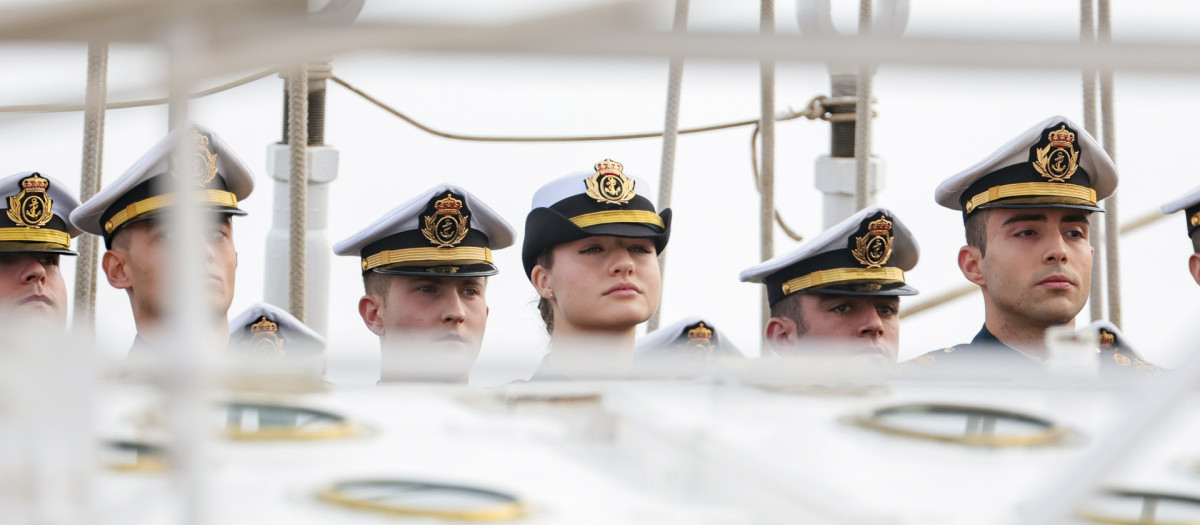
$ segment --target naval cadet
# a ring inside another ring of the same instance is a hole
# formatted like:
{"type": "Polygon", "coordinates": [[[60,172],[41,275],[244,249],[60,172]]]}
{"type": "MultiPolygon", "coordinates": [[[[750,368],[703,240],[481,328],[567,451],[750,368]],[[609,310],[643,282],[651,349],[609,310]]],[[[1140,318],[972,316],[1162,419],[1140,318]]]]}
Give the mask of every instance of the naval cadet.
{"type": "Polygon", "coordinates": [[[253,191],[253,177],[250,170],[214,132],[200,126],[188,125],[175,129],[119,177],[74,211],[71,216],[72,222],[86,232],[103,237],[107,250],[102,259],[102,268],[110,285],[127,292],[137,332],[131,356],[153,354],[170,343],[163,329],[170,293],[166,287],[170,245],[168,227],[162,219],[174,200],[174,189],[180,179],[195,185],[198,203],[206,213],[203,225],[204,255],[204,301],[197,309],[197,321],[211,333],[213,343],[224,346],[228,338],[228,310],[233,299],[237,258],[232,235],[232,215],[246,215],[237,205],[253,191]],[[189,159],[185,166],[175,166],[175,157],[189,159]],[[182,152],[175,151],[179,147],[188,149],[182,152]]]}
{"type": "Polygon", "coordinates": [[[746,269],[740,275],[741,281],[761,283],[766,286],[771,317],[765,327],[765,338],[775,353],[782,355],[808,354],[821,351],[822,347],[834,350],[839,355],[860,355],[890,363],[896,363],[899,344],[899,297],[915,295],[918,291],[906,283],[904,273],[916,266],[920,250],[913,235],[890,210],[878,207],[869,207],[854,214],[793,251],[746,269]]]}
{"type": "Polygon", "coordinates": [[[592,170],[576,172],[548,182],[535,192],[526,222],[522,256],[525,272],[540,298],[538,307],[550,338],[550,351],[534,378],[573,378],[626,375],[632,365],[637,326],[650,318],[658,308],[661,290],[661,276],[657,260],[670,238],[671,209],[656,212],[649,186],[641,179],[625,174],[620,163],[607,158],[595,164],[592,170]]]}
{"type": "Polygon", "coordinates": [[[254,304],[236,316],[230,323],[230,350],[238,355],[253,359],[278,359],[295,361],[308,360],[320,360],[323,364],[326,345],[325,339],[299,320],[283,309],[267,303],[260,302],[254,304]]]}
{"type": "MultiPolygon", "coordinates": [[[[941,349],[917,358],[913,364],[977,363],[982,359],[1027,370],[1042,370],[1049,356],[1045,343],[1047,329],[1057,325],[1071,325],[1089,297],[1093,252],[1089,242],[1091,215],[1102,210],[1097,203],[1115,192],[1118,172],[1112,161],[1095,140],[1072,121],[1057,115],[1035,125],[983,160],[946,180],[934,192],[938,204],[963,214],[967,244],[958,251],[958,265],[965,278],[979,286],[984,298],[985,321],[972,343],[941,349]]],[[[1100,349],[1101,370],[1107,372],[1126,370],[1149,371],[1151,366],[1134,366],[1136,355],[1112,346],[1100,349]]]]}
{"type": "Polygon", "coordinates": [[[505,220],[478,198],[459,186],[439,184],[397,207],[361,231],[333,246],[336,255],[360,257],[365,294],[358,302],[358,310],[367,328],[381,340],[381,381],[424,380],[465,382],[481,348],[489,312],[486,300],[487,279],[499,272],[491,252],[513,245],[515,232],[505,220]]]}
{"type": "Polygon", "coordinates": [[[0,215],[0,302],[6,315],[18,315],[21,321],[28,319],[48,320],[59,328],[64,328],[67,310],[67,290],[59,265],[61,255],[78,255],[70,248],[71,238],[82,232],[69,221],[70,214],[79,204],[78,199],[59,181],[35,172],[22,172],[0,179],[0,207],[4,207],[4,213],[0,215]]]}
{"type": "Polygon", "coordinates": [[[229,325],[230,349],[232,357],[259,369],[283,377],[319,381],[323,379],[326,366],[325,352],[327,343],[324,338],[289,313],[273,305],[260,302],[253,305],[233,318],[229,325]]]}
{"type": "Polygon", "coordinates": [[[1184,210],[1187,226],[1187,232],[1192,244],[1193,252],[1188,259],[1189,272],[1196,282],[1200,285],[1200,187],[1196,187],[1184,196],[1162,206],[1161,210],[1163,214],[1169,214],[1184,210]]]}
{"type": "Polygon", "coordinates": [[[639,377],[685,377],[699,375],[719,359],[742,358],[741,352],[726,335],[709,319],[696,316],[690,316],[652,331],[637,339],[635,347],[635,365],[639,377]]]}

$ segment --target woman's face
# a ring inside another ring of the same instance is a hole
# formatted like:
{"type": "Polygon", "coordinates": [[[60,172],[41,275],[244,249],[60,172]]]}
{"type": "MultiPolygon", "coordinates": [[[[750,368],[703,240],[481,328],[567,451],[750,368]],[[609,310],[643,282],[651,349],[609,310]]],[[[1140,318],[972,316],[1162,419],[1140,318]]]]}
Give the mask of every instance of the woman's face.
{"type": "Polygon", "coordinates": [[[555,306],[555,330],[568,329],[587,331],[617,331],[630,329],[651,317],[659,304],[661,281],[654,240],[606,236],[594,236],[556,246],[553,250],[552,269],[547,270],[537,285],[540,294],[555,306]]]}

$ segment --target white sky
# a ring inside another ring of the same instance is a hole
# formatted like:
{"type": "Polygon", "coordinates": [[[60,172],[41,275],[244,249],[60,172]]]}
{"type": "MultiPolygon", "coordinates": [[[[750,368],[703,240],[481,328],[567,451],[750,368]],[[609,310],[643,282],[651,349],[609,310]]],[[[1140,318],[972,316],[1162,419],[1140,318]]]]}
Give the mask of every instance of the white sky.
{"type": "MultiPolygon", "coordinates": [[[[874,81],[878,106],[872,148],[887,164],[887,183],[876,203],[893,209],[918,237],[923,257],[908,279],[926,298],[964,283],[954,261],[963,236],[959,215],[932,202],[933,187],[1041,119],[1059,113],[1082,123],[1079,73],[1072,71],[882,66],[874,81]]],[[[366,52],[334,58],[334,73],[434,128],[470,134],[519,135],[606,134],[662,128],[667,76],[665,59],[555,58],[366,52]]],[[[341,154],[340,175],[332,188],[329,241],[347,237],[408,198],[441,180],[462,184],[503,215],[521,233],[533,191],[544,182],[610,157],[657,186],[660,140],[566,144],[492,144],[457,142],[426,135],[331,83],[326,138],[341,154]]],[[[757,353],[759,287],[737,281],[738,271],[758,262],[758,209],[749,160],[749,128],[680,137],[676,154],[673,237],[669,246],[662,312],[664,323],[692,314],[708,317],[746,353],[757,353]]],[[[1122,222],[1151,211],[1200,182],[1187,157],[1196,138],[1200,77],[1194,74],[1117,73],[1117,155],[1122,222]]],[[[1196,319],[1200,290],[1186,273],[1187,242],[1182,217],[1173,217],[1121,239],[1124,332],[1146,358],[1167,366],[1180,362],[1184,328],[1196,319]]],[[[217,131],[257,173],[258,188],[242,205],[251,215],[234,221],[240,261],[233,315],[262,298],[265,242],[275,191],[265,169],[267,147],[280,137],[282,80],[270,78],[195,102],[191,117],[217,131]]],[[[912,1],[908,35],[1076,40],[1078,34],[1078,2],[1010,1],[964,2],[912,1]]],[[[79,187],[82,114],[0,115],[0,173],[37,170],[79,187]]],[[[84,45],[0,44],[0,104],[79,101],[85,88],[86,52],[84,45]]],[[[547,342],[520,262],[518,245],[496,253],[502,274],[492,279],[487,296],[492,309],[482,362],[514,361],[518,367],[533,367],[547,342]]],[[[751,61],[692,61],[685,66],[679,125],[686,127],[758,117],[759,108],[758,64],[751,61]]],[[[828,150],[828,123],[797,120],[777,125],[776,154],[777,206],[792,226],[810,238],[820,232],[821,195],[813,186],[813,162],[828,150]]],[[[330,306],[331,372],[337,376],[341,362],[376,359],[377,343],[356,314],[361,285],[357,258],[334,258],[330,306]]],[[[561,8],[561,2],[508,3],[370,2],[362,19],[399,21],[493,23],[561,8]]],[[[1117,40],[1195,40],[1200,23],[1200,6],[1191,1],[1114,1],[1114,33],[1117,40]]],[[[903,322],[901,359],[970,339],[982,323],[982,299],[977,294],[903,322]]],[[[103,178],[111,182],[166,132],[165,107],[109,111],[106,120],[103,178]]],[[[109,90],[115,100],[163,94],[164,56],[150,48],[120,45],[110,51],[109,90]]],[[[106,355],[122,355],[135,331],[125,294],[99,280],[99,339],[106,355]]],[[[787,62],[777,64],[777,108],[801,107],[813,95],[829,92],[827,70],[822,64],[787,62]]],[[[692,29],[757,32],[759,2],[692,1],[692,29]]],[[[795,32],[794,4],[782,1],[776,6],[779,32],[795,32]]],[[[857,1],[840,0],[833,11],[849,30],[857,1]]],[[[776,254],[792,250],[796,244],[777,231],[776,254]]],[[[73,285],[74,262],[67,257],[64,270],[73,285]]],[[[669,15],[648,22],[668,28],[669,15]]]]}

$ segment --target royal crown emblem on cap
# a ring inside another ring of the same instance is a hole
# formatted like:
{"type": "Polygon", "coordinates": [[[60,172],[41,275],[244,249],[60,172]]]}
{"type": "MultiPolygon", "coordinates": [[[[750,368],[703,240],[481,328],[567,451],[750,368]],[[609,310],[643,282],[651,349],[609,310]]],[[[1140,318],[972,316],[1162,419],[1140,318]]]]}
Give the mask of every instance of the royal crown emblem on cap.
{"type": "Polygon", "coordinates": [[[424,226],[421,231],[428,240],[440,248],[450,248],[460,243],[468,233],[468,216],[460,214],[464,203],[448,192],[446,197],[434,203],[435,213],[423,216],[424,226]]]}
{"type": "Polygon", "coordinates": [[[278,324],[272,321],[265,316],[261,316],[256,322],[250,325],[252,352],[257,355],[282,355],[283,351],[284,341],[278,334],[278,324]]]}
{"type": "Polygon", "coordinates": [[[892,223],[885,216],[868,223],[868,230],[866,235],[855,237],[856,248],[850,250],[856,260],[868,268],[880,268],[888,261],[892,253],[893,238],[891,233],[892,223]]]}
{"type": "Polygon", "coordinates": [[[1034,169],[1044,177],[1056,182],[1064,182],[1072,176],[1077,170],[1080,151],[1075,145],[1075,134],[1067,129],[1064,123],[1059,129],[1048,131],[1045,137],[1050,141],[1046,146],[1036,149],[1036,159],[1033,164],[1034,169]]]}
{"type": "Polygon", "coordinates": [[[705,356],[707,356],[711,353],[713,345],[712,340],[713,330],[709,329],[702,320],[694,327],[687,330],[687,341],[680,344],[685,350],[705,356]]]}
{"type": "Polygon", "coordinates": [[[49,181],[38,174],[34,174],[20,181],[21,191],[16,195],[8,197],[8,207],[7,215],[15,224],[31,228],[39,228],[49,222],[53,216],[52,210],[53,202],[47,193],[49,186],[49,181]]]}
{"type": "Polygon", "coordinates": [[[602,204],[624,204],[628,202],[635,196],[635,181],[623,175],[623,166],[619,163],[610,159],[605,159],[594,166],[595,174],[585,180],[587,189],[586,194],[602,204]]]}
{"type": "Polygon", "coordinates": [[[210,138],[197,131],[193,131],[192,140],[193,151],[189,152],[190,156],[185,157],[189,162],[182,173],[173,167],[170,172],[176,177],[194,182],[200,186],[205,186],[217,176],[217,155],[212,151],[210,138]]]}

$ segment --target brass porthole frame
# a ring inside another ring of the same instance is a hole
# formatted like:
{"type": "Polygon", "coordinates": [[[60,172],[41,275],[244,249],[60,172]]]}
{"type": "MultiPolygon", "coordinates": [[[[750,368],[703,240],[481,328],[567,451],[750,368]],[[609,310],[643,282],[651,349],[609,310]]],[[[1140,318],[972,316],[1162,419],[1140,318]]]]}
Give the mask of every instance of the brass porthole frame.
{"type": "Polygon", "coordinates": [[[338,414],[324,410],[294,405],[280,404],[251,401],[235,401],[225,403],[221,406],[228,408],[236,406],[253,407],[263,407],[271,409],[288,409],[324,417],[334,421],[325,427],[314,431],[306,431],[300,428],[287,427],[283,428],[260,428],[254,431],[245,431],[227,426],[223,429],[225,437],[232,440],[247,441],[304,441],[341,439],[359,436],[365,430],[361,425],[338,414]]]}
{"type": "Polygon", "coordinates": [[[354,509],[372,511],[390,515],[431,517],[452,520],[482,522],[508,521],[520,518],[527,514],[527,509],[524,503],[516,496],[493,490],[470,486],[400,479],[355,479],[331,483],[318,490],[315,494],[316,498],[325,502],[354,509]],[[355,498],[346,494],[344,488],[350,484],[367,485],[410,484],[421,488],[448,489],[492,496],[504,501],[473,509],[457,511],[424,509],[393,505],[355,498]]]}
{"type": "Polygon", "coordinates": [[[848,423],[885,434],[978,447],[998,448],[1019,447],[1035,447],[1062,443],[1072,434],[1069,430],[1046,419],[1010,410],[965,405],[934,403],[918,403],[883,407],[872,410],[866,413],[852,416],[845,419],[848,423]],[[967,434],[956,436],[906,429],[887,424],[880,420],[883,416],[902,413],[923,414],[959,414],[984,418],[1005,418],[1044,427],[1043,431],[1023,435],[1007,436],[997,436],[981,432],[976,434],[967,434]]]}
{"type": "Polygon", "coordinates": [[[103,466],[108,469],[119,472],[155,473],[166,471],[169,466],[166,456],[166,451],[159,446],[139,441],[119,439],[102,441],[101,446],[111,449],[120,448],[138,451],[137,460],[131,464],[102,462],[103,466]],[[142,455],[143,451],[156,453],[152,456],[142,455]]]}
{"type": "MultiPolygon", "coordinates": [[[[1090,522],[1109,525],[1200,525],[1200,520],[1188,521],[1164,521],[1156,520],[1147,522],[1140,517],[1132,520],[1121,517],[1116,517],[1084,508],[1075,513],[1079,518],[1090,522]]],[[[1168,500],[1193,504],[1200,508],[1200,497],[1177,494],[1125,489],[1110,489],[1103,492],[1110,496],[1145,499],[1150,498],[1158,500],[1168,500]]]]}

